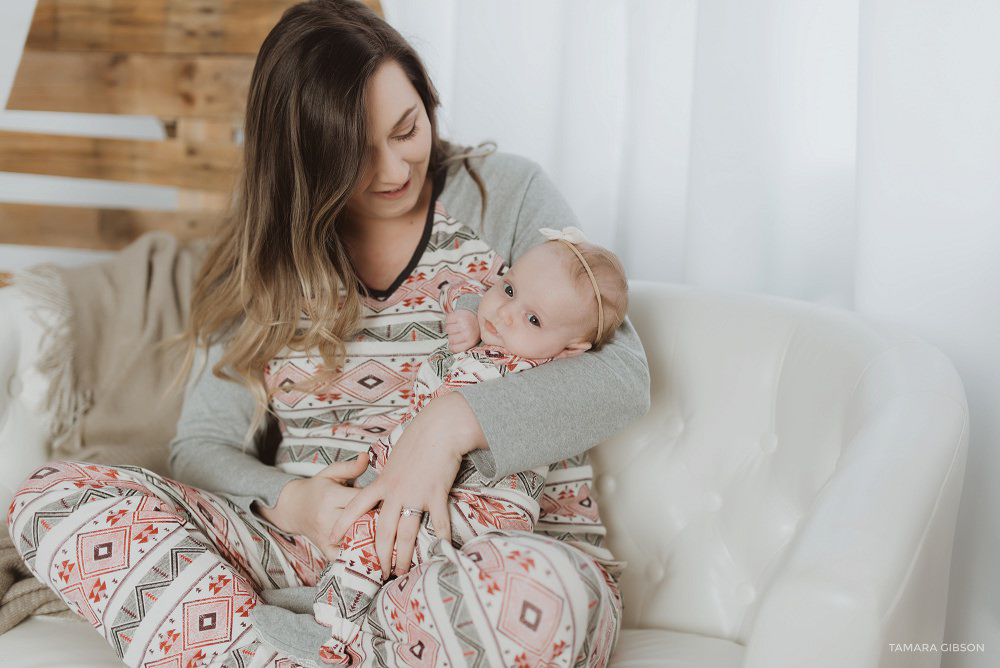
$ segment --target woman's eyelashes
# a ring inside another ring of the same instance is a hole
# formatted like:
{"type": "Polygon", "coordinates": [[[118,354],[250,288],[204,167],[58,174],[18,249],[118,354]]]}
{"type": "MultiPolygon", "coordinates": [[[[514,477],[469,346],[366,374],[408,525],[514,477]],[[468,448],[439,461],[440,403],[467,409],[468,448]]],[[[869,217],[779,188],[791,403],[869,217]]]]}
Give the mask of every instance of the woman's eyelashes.
{"type": "Polygon", "coordinates": [[[395,136],[394,139],[399,142],[404,142],[409,140],[416,136],[418,132],[418,125],[416,121],[414,121],[413,125],[409,131],[402,135],[395,136]]]}

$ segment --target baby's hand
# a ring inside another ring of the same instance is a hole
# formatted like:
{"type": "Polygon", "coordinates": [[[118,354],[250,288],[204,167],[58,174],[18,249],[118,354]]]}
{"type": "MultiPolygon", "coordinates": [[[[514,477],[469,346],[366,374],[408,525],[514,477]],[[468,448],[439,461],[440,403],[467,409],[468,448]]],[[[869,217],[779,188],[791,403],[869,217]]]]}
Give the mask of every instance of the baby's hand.
{"type": "Polygon", "coordinates": [[[480,333],[477,316],[474,312],[466,309],[457,309],[447,315],[445,319],[445,330],[448,340],[448,349],[452,352],[462,352],[468,350],[477,344],[480,339],[480,333]]]}

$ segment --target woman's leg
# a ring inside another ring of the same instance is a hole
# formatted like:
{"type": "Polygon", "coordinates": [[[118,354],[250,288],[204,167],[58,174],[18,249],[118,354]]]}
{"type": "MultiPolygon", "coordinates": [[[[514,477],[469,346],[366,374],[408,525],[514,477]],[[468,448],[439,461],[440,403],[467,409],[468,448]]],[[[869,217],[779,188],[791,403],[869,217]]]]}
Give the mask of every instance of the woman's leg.
{"type": "Polygon", "coordinates": [[[459,549],[438,540],[427,561],[406,575],[387,583],[379,592],[357,632],[346,648],[346,658],[338,653],[320,657],[330,662],[358,666],[519,666],[554,665],[588,667],[605,666],[613,648],[620,624],[621,604],[617,586],[591,558],[576,549],[551,538],[531,533],[504,532],[482,535],[459,549]]]}
{"type": "Polygon", "coordinates": [[[258,590],[313,584],[323,563],[321,554],[304,539],[279,533],[225,500],[132,466],[116,468],[72,462],[55,462],[40,467],[22,484],[8,510],[8,524],[17,548],[31,570],[106,638],[127,665],[147,665],[176,660],[181,665],[262,665],[288,659],[267,650],[249,623],[249,611],[258,604],[258,590]]]}
{"type": "MultiPolygon", "coordinates": [[[[363,630],[362,621],[383,584],[380,561],[375,551],[375,536],[379,510],[371,510],[356,520],[345,536],[338,555],[321,574],[314,605],[316,621],[330,628],[330,640],[324,643],[322,651],[328,662],[348,663],[347,647],[350,640],[363,630]]],[[[532,531],[538,514],[538,503],[515,484],[510,483],[501,489],[483,488],[453,489],[449,497],[449,508],[452,544],[460,547],[479,536],[496,531],[532,531]]],[[[430,557],[437,539],[425,514],[417,535],[411,566],[417,568],[430,557]]]]}

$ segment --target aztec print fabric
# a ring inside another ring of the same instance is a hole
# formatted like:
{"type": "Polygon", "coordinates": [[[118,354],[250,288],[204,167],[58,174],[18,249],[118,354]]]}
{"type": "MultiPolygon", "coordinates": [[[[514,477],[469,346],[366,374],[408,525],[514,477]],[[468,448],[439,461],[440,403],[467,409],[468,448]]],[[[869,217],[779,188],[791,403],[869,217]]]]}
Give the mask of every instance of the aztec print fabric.
{"type": "MultiPolygon", "coordinates": [[[[503,259],[469,227],[452,218],[438,201],[434,209],[427,244],[417,263],[400,285],[385,298],[365,297],[363,303],[362,325],[354,340],[346,343],[347,353],[342,373],[334,383],[309,393],[294,388],[299,383],[305,384],[318,372],[320,361],[301,351],[287,350],[270,362],[265,369],[265,380],[271,399],[271,407],[282,427],[283,438],[276,456],[277,466],[290,473],[309,476],[331,463],[365,455],[373,442],[391,433],[413,409],[415,380],[422,363],[445,339],[443,320],[455,300],[475,286],[487,289],[507,270],[503,259]]],[[[552,466],[539,499],[541,506],[535,530],[572,544],[591,555],[616,576],[621,566],[601,544],[605,534],[591,490],[593,474],[585,454],[552,466]]]]}
{"type": "MultiPolygon", "coordinates": [[[[284,534],[231,501],[135,468],[62,462],[43,465],[25,481],[8,510],[8,521],[18,549],[33,572],[104,636],[126,664],[136,666],[267,666],[320,665],[319,644],[294,658],[270,645],[251,621],[262,591],[315,585],[325,563],[317,549],[302,537],[284,534]]],[[[359,666],[604,666],[617,633],[621,608],[609,553],[600,546],[604,531],[590,493],[592,474],[584,456],[550,467],[541,491],[536,532],[490,533],[458,549],[439,541],[420,567],[380,588],[349,648],[359,666]]],[[[363,328],[347,346],[347,362],[337,383],[307,394],[294,387],[317,372],[316,360],[291,350],[269,364],[264,375],[284,434],[276,464],[292,474],[311,475],[329,463],[367,453],[370,444],[399,425],[412,398],[413,383],[421,362],[444,340],[441,284],[471,279],[489,286],[503,271],[503,261],[472,231],[436,207],[426,248],[406,279],[384,299],[366,298],[363,328]]]]}
{"type": "Polygon", "coordinates": [[[8,514],[9,530],[26,564],[40,580],[49,584],[68,606],[106,638],[123,662],[131,666],[293,666],[292,662],[263,646],[248,619],[260,590],[296,586],[314,581],[324,562],[321,553],[306,540],[279,531],[257,520],[227,501],[138,468],[102,466],[71,462],[46,463],[26,479],[11,504],[8,514]]]}
{"type": "MultiPolygon", "coordinates": [[[[588,556],[551,538],[535,534],[495,532],[475,538],[460,550],[443,541],[436,541],[424,565],[384,586],[368,611],[360,630],[348,643],[346,660],[350,666],[387,666],[491,668],[501,666],[516,668],[539,668],[551,666],[604,667],[612,651],[620,621],[621,604],[616,584],[588,556]]],[[[329,663],[344,663],[344,656],[320,654],[329,663]]]]}
{"type": "MultiPolygon", "coordinates": [[[[58,462],[41,466],[23,484],[8,510],[8,526],[29,568],[104,637],[127,665],[153,668],[207,666],[288,668],[320,665],[339,656],[290,657],[267,643],[249,622],[261,590],[314,584],[323,563],[320,553],[306,540],[280,532],[222,499],[137,468],[58,462]]],[[[414,667],[605,666],[617,633],[621,611],[617,586],[593,560],[581,552],[543,535],[500,531],[474,539],[459,550],[439,540],[423,565],[381,588],[348,649],[352,666],[414,667]]]]}
{"type": "Polygon", "coordinates": [[[469,228],[450,218],[439,203],[434,212],[429,237],[423,253],[404,281],[386,298],[364,297],[361,328],[353,340],[345,342],[347,353],[340,376],[330,385],[310,393],[298,391],[294,385],[306,382],[317,373],[321,361],[302,351],[286,350],[265,367],[265,382],[271,398],[271,407],[282,426],[283,437],[275,463],[289,473],[310,476],[334,461],[348,460],[367,452],[371,442],[389,433],[401,422],[409,406],[416,374],[421,364],[444,340],[442,290],[444,284],[480,283],[488,288],[504,271],[504,261],[469,228]]]}
{"type": "MultiPolygon", "coordinates": [[[[379,511],[373,509],[357,520],[345,536],[340,553],[321,576],[314,608],[317,621],[331,627],[331,640],[324,644],[324,655],[331,660],[349,661],[348,647],[361,630],[359,623],[383,584],[374,538],[379,511]]],[[[511,475],[496,481],[484,479],[466,457],[449,499],[452,544],[459,547],[488,531],[507,530],[533,531],[539,510],[537,501],[547,467],[511,475]]],[[[500,379],[506,374],[536,367],[545,362],[520,358],[496,347],[480,346],[466,352],[452,353],[445,344],[434,351],[420,367],[414,385],[409,409],[402,423],[385,438],[378,439],[369,449],[369,465],[376,471],[381,471],[406,425],[430,400],[468,384],[500,379]]],[[[425,515],[418,533],[412,565],[418,566],[428,559],[437,539],[425,515]]],[[[458,285],[448,287],[449,294],[459,294],[458,285]]],[[[447,311],[452,300],[446,300],[445,305],[447,311]]]]}

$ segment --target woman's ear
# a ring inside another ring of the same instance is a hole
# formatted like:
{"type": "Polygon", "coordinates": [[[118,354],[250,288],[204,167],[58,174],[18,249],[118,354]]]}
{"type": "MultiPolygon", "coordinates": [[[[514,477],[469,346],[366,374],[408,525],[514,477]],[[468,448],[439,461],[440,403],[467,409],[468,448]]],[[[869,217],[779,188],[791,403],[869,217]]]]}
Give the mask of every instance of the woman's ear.
{"type": "Polygon", "coordinates": [[[592,343],[580,341],[582,342],[579,342],[570,343],[563,351],[556,355],[553,359],[563,359],[573,357],[587,351],[592,347],[592,343]]]}

